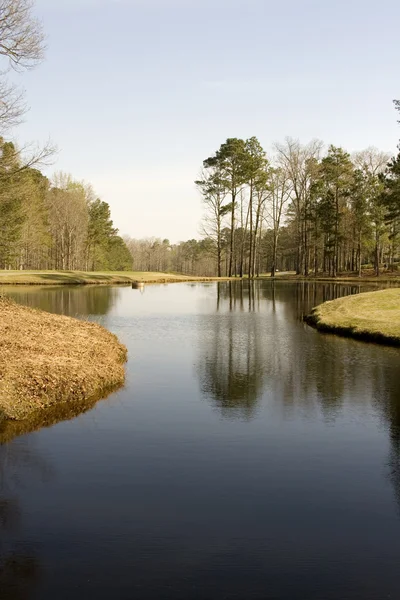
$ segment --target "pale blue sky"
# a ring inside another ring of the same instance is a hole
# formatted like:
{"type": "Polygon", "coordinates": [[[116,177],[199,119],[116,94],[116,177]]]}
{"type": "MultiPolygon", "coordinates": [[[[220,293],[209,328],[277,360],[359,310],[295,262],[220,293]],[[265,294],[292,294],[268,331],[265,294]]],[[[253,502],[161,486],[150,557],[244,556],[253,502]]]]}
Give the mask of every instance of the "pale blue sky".
{"type": "Polygon", "coordinates": [[[249,137],[255,134],[268,151],[272,143],[290,135],[306,142],[315,137],[353,151],[372,145],[394,153],[400,134],[391,100],[400,96],[400,44],[399,40],[400,4],[397,0],[280,1],[253,0],[37,0],[37,10],[48,36],[47,60],[39,68],[21,77],[31,110],[16,136],[20,140],[45,140],[49,135],[61,150],[54,169],[70,172],[75,178],[90,181],[100,196],[110,204],[115,224],[121,232],[135,237],[160,236],[176,241],[199,236],[201,201],[193,184],[204,158],[212,154],[227,137],[249,137]]]}

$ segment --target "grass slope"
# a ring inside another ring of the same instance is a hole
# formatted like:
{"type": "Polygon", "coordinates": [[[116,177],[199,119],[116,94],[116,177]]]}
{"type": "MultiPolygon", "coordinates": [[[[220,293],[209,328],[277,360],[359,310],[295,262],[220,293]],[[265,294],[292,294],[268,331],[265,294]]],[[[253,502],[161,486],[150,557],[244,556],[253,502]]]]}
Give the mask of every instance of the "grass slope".
{"type": "Polygon", "coordinates": [[[126,349],[115,336],[99,325],[24,307],[0,297],[0,419],[24,419],[39,409],[43,409],[62,402],[77,401],[88,399],[124,382],[124,363],[126,359],[126,349]]]}
{"type": "Polygon", "coordinates": [[[322,331],[326,331],[350,337],[391,345],[400,346],[400,288],[394,288],[379,291],[369,292],[351,296],[347,296],[333,301],[327,302],[313,309],[312,313],[304,320],[322,331]]]}
{"type": "Polygon", "coordinates": [[[174,274],[170,274],[154,272],[94,272],[72,271],[3,271],[0,271],[0,285],[42,285],[46,284],[55,285],[104,284],[130,284],[133,282],[156,283],[168,283],[186,281],[212,281],[219,278],[196,277],[174,274]]]}

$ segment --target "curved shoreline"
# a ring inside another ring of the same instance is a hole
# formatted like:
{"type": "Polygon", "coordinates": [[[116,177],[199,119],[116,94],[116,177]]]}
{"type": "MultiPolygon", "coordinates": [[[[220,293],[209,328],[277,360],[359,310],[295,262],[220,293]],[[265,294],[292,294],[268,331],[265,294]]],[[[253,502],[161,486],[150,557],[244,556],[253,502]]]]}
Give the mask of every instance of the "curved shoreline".
{"type": "Polygon", "coordinates": [[[41,429],[49,427],[64,421],[69,421],[82,415],[94,409],[97,404],[121,388],[121,384],[117,384],[93,396],[79,400],[72,400],[60,402],[49,406],[44,409],[39,409],[35,410],[22,420],[3,419],[0,423],[0,445],[7,443],[16,437],[28,434],[41,429]]]}
{"type": "Polygon", "coordinates": [[[191,282],[207,282],[228,280],[230,278],[206,277],[200,277],[175,274],[152,272],[94,272],[72,271],[0,271],[0,287],[12,285],[18,286],[69,285],[73,286],[86,285],[130,285],[136,283],[153,284],[157,283],[162,284],[168,283],[191,282]]]}
{"type": "Polygon", "coordinates": [[[80,402],[100,396],[112,387],[121,386],[124,382],[127,351],[114,335],[100,325],[25,307],[0,296],[0,421],[9,420],[20,421],[39,411],[64,403],[80,402]]]}
{"type": "Polygon", "coordinates": [[[400,288],[390,288],[384,290],[369,292],[348,296],[324,303],[314,308],[309,316],[304,317],[305,322],[322,332],[332,333],[341,336],[379,344],[400,347],[400,288]]]}

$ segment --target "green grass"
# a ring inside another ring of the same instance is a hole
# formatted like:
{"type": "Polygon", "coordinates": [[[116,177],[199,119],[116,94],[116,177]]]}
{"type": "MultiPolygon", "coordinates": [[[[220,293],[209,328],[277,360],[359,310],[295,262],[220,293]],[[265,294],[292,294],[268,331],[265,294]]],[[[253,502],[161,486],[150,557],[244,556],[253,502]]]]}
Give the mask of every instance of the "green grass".
{"type": "MultiPolygon", "coordinates": [[[[10,271],[0,270],[0,286],[5,285],[91,285],[95,284],[110,285],[128,285],[133,282],[154,283],[170,283],[190,281],[219,281],[228,280],[228,277],[198,277],[172,273],[130,271],[110,272],[58,271],[54,270],[42,271],[10,271]]],[[[298,276],[293,272],[278,272],[275,279],[298,281],[332,281],[352,282],[356,281],[365,283],[372,282],[383,282],[400,283],[400,278],[383,275],[379,278],[363,276],[360,280],[357,276],[340,276],[336,278],[319,276],[306,278],[302,276],[298,276]]],[[[260,274],[259,279],[271,279],[270,273],[260,274]]],[[[247,280],[247,275],[242,279],[247,280]]],[[[236,280],[240,278],[230,278],[236,280]]]]}
{"type": "MultiPolygon", "coordinates": [[[[293,271],[291,272],[280,272],[276,273],[275,279],[312,282],[343,282],[366,283],[389,283],[400,284],[400,276],[396,273],[384,272],[378,278],[376,275],[369,273],[363,273],[361,278],[356,274],[344,274],[333,277],[326,275],[316,275],[311,274],[308,276],[298,275],[293,271]]],[[[271,278],[270,273],[262,273],[257,279],[271,278]]]]}
{"type": "Polygon", "coordinates": [[[322,331],[326,331],[346,336],[384,344],[400,346],[400,288],[384,290],[364,293],[345,297],[325,303],[313,309],[312,313],[304,320],[322,331]]]}
{"type": "Polygon", "coordinates": [[[202,278],[182,275],[153,272],[95,272],[73,271],[0,271],[0,285],[62,285],[97,284],[109,285],[114,284],[130,284],[133,282],[156,283],[168,283],[186,281],[210,281],[218,278],[202,278]]]}

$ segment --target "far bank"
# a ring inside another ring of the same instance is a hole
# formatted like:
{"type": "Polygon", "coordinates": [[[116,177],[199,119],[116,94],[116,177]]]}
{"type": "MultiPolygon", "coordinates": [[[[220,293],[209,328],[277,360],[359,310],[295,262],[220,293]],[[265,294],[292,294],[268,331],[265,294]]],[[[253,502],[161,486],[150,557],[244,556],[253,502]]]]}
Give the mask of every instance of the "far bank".
{"type": "Polygon", "coordinates": [[[172,273],[127,271],[113,272],[57,271],[10,271],[0,270],[0,287],[3,285],[117,285],[130,285],[133,283],[144,283],[148,284],[159,283],[197,282],[222,281],[230,278],[206,277],[199,277],[172,273]]]}
{"type": "MultiPolygon", "coordinates": [[[[0,270],[0,286],[17,285],[118,285],[169,283],[193,282],[234,281],[249,281],[249,277],[220,277],[194,276],[185,274],[156,272],[132,271],[98,271],[94,272],[78,271],[18,271],[0,270]]],[[[252,280],[311,282],[367,283],[376,283],[386,285],[400,286],[400,276],[383,274],[379,277],[368,275],[362,277],[345,275],[333,278],[323,275],[306,277],[297,275],[293,272],[279,272],[272,279],[270,274],[262,274],[252,280]]]]}
{"type": "Polygon", "coordinates": [[[305,321],[319,330],[366,341],[395,346],[400,346],[400,287],[383,290],[363,293],[326,302],[314,308],[310,315],[305,317],[305,321]]]}

